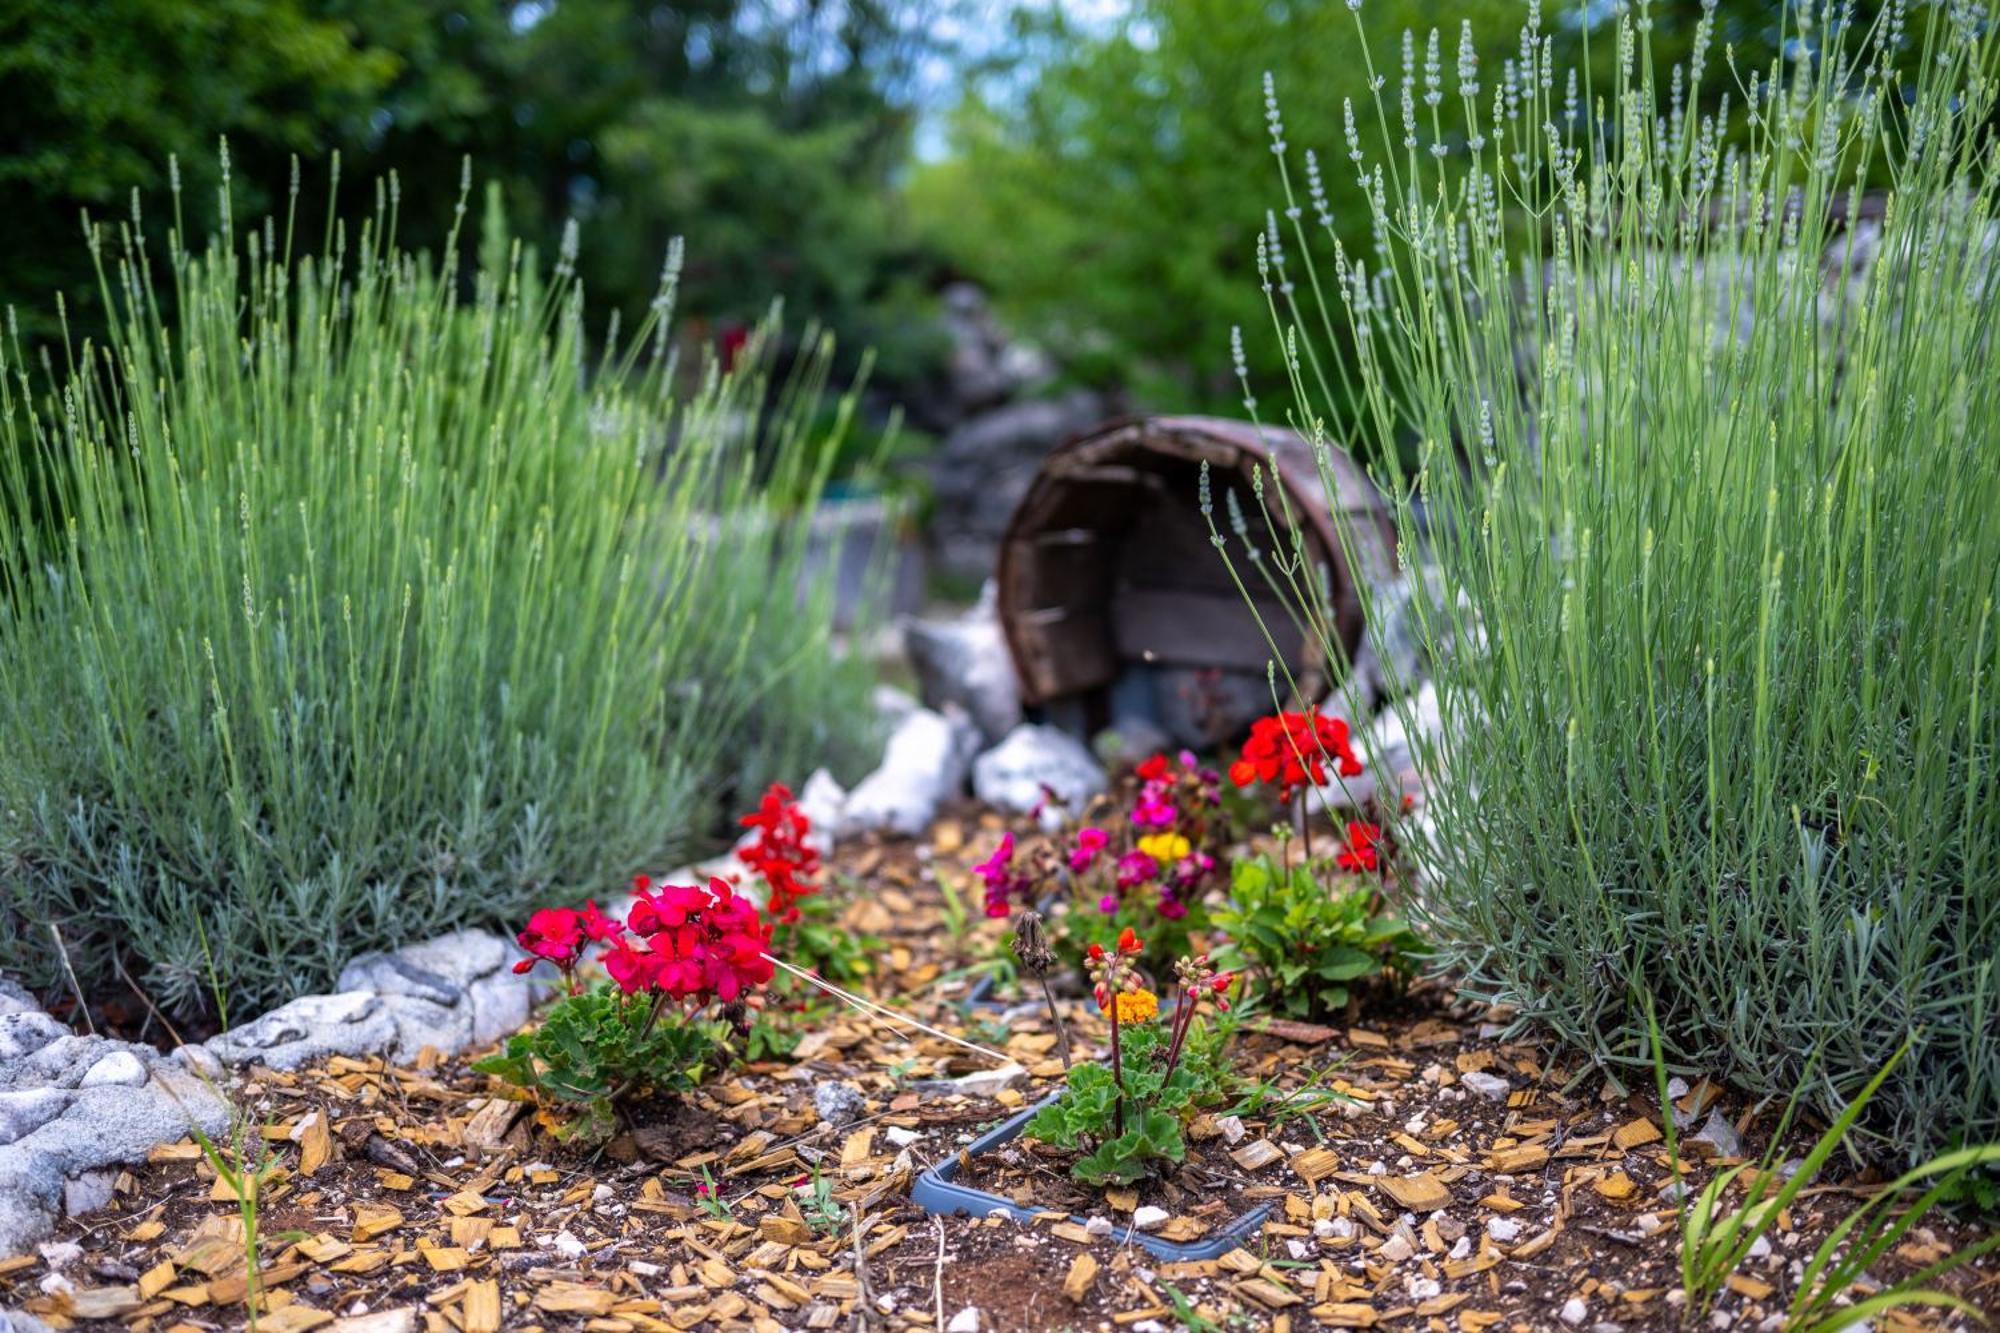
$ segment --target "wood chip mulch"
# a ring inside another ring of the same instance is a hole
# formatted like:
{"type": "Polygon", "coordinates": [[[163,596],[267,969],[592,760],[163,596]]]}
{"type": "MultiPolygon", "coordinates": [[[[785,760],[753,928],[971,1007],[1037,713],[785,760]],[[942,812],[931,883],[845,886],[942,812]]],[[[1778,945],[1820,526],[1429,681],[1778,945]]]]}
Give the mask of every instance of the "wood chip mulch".
{"type": "MultiPolygon", "coordinates": [[[[1311,1085],[1347,1094],[1339,1105],[1200,1120],[1206,1191],[1182,1176],[1147,1198],[1170,1209],[1161,1234],[1195,1240],[1257,1200],[1277,1205],[1258,1238],[1212,1262],[1166,1263],[1117,1240],[1140,1196],[1115,1190],[1096,1210],[1115,1234],[1052,1211],[1033,1223],[929,1216],[908,1200],[915,1175],[958,1152],[976,1133],[1058,1086],[1054,1033],[1037,1007],[968,1019],[954,1007],[969,963],[997,949],[1006,924],[981,922],[960,942],[943,925],[938,877],[960,884],[1002,827],[994,815],[965,809],[942,821],[926,841],[843,846],[834,866],[851,928],[886,940],[873,990],[892,1004],[1012,1055],[1030,1077],[987,1098],[944,1089],[941,1082],[991,1065],[956,1047],[838,1011],[816,1024],[789,1060],[752,1066],[687,1098],[635,1107],[626,1133],[596,1152],[559,1143],[536,1112],[456,1059],[426,1054],[407,1068],[343,1057],[291,1073],[253,1070],[239,1094],[277,1164],[258,1201],[263,1333],[495,1333],[499,1330],[1082,1329],[1373,1328],[1422,1330],[1667,1329],[1679,1326],[1673,1181],[1651,1098],[1614,1087],[1570,1052],[1500,1038],[1498,1016],[1431,982],[1326,1026],[1281,1023],[1243,1037],[1238,1068],[1286,1090],[1311,1085]],[[852,1083],[867,1099],[859,1118],[837,1127],[820,1122],[812,1092],[829,1079],[852,1083]]],[[[70,1222],[35,1254],[0,1260],[0,1309],[20,1307],[53,1325],[183,1333],[244,1326],[249,1282],[238,1201],[189,1141],[120,1176],[111,1207],[70,1222]]],[[[1864,1182],[1836,1180],[1805,1190],[1781,1221],[1772,1245],[1734,1277],[1715,1326],[1756,1328],[1784,1309],[1799,1262],[1866,1191],[1864,1182]]],[[[1890,1281],[1985,1233],[1990,1222],[1946,1220],[1911,1232],[1874,1275],[1890,1281]]],[[[1719,1107],[1758,1156],[1770,1117],[1704,1081],[1676,1103],[1694,1132],[1719,1107]]],[[[1990,1255],[1948,1283],[1975,1307],[2000,1311],[2000,1256],[1990,1255]]],[[[1692,1186],[1733,1162],[1682,1143],[1692,1186]]],[[[1876,1329],[1961,1327],[1965,1321],[1930,1313],[1877,1320],[1876,1329]]],[[[1100,1046],[1103,1029],[1076,1013],[1081,1044],[1100,1046]]]]}

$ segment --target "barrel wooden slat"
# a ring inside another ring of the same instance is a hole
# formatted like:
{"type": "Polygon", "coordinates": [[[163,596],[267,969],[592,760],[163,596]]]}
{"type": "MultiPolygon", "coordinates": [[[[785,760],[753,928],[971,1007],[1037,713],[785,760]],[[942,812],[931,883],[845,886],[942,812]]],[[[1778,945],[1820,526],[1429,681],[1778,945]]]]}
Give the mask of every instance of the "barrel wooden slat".
{"type": "MultiPolygon", "coordinates": [[[[1275,469],[1284,496],[1265,495],[1274,518],[1290,514],[1327,581],[1336,632],[1346,655],[1358,649],[1364,626],[1359,597],[1333,522],[1337,509],[1350,516],[1359,559],[1374,572],[1393,569],[1393,529],[1380,495],[1350,459],[1335,449],[1328,458],[1337,495],[1327,497],[1311,447],[1293,432],[1213,417],[1150,417],[1116,420],[1051,452],[1013,515],[1000,550],[999,613],[1028,705],[1084,702],[1084,713],[1101,712],[1122,674],[1136,670],[1216,672],[1262,680],[1270,653],[1264,630],[1270,631],[1290,673],[1312,695],[1329,683],[1319,644],[1299,631],[1278,592],[1253,583],[1254,615],[1212,545],[1196,501],[1199,466],[1208,463],[1220,523],[1232,488],[1246,509],[1252,508],[1251,473],[1267,463],[1275,469]]],[[[1241,568],[1241,542],[1231,547],[1241,568]]],[[[1290,538],[1276,544],[1289,554],[1290,538]]]]}

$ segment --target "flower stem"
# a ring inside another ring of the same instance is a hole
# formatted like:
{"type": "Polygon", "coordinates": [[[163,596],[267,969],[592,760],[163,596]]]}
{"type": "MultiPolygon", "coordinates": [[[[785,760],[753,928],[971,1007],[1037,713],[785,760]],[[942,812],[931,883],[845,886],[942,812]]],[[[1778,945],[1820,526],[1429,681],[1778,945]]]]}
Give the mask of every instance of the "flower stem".
{"type": "Polygon", "coordinates": [[[1060,1057],[1066,1072],[1071,1068],[1071,1050],[1065,1023],[1059,1011],[1045,974],[1038,976],[1055,1030],[1058,1041],[1060,1057]]]}
{"type": "Polygon", "coordinates": [[[1163,1085],[1170,1080],[1178,1064],[1196,1005],[1193,995],[1186,986],[1181,985],[1173,1020],[1174,1026],[1162,1079],[1163,1085]]]}
{"type": "Polygon", "coordinates": [[[1125,1086],[1123,1082],[1120,1034],[1120,1027],[1117,1010],[1118,992],[1111,993],[1110,1017],[1112,1070],[1118,1094],[1114,1104],[1114,1123],[1116,1134],[1122,1136],[1125,1132],[1125,1086]]]}

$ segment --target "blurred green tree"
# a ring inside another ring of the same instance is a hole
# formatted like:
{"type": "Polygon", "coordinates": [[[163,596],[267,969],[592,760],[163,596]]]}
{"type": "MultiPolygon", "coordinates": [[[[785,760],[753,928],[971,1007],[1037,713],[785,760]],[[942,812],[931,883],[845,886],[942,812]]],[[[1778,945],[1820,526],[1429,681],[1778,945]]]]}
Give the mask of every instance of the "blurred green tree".
{"type": "MultiPolygon", "coordinates": [[[[946,155],[919,168],[909,193],[918,228],[960,268],[991,287],[1014,320],[1053,345],[1084,377],[1125,382],[1150,406],[1241,411],[1228,345],[1231,325],[1243,327],[1253,372],[1283,367],[1255,270],[1256,235],[1269,210],[1284,207],[1266,128],[1262,77],[1275,75],[1288,142],[1318,153],[1335,228],[1352,254],[1372,250],[1367,211],[1348,156],[1341,104],[1369,98],[1369,56],[1393,118],[1408,61],[1426,140],[1431,128],[1423,99],[1431,33],[1436,29],[1438,78],[1455,94],[1462,24],[1470,22],[1484,98],[1501,84],[1524,9],[1519,0],[1366,0],[1366,27],[1375,45],[1365,52],[1350,5],[1339,0],[1133,0],[1110,24],[1082,24],[1052,6],[1022,6],[1012,13],[1007,55],[973,79],[948,120],[946,155]]],[[[1645,8],[1652,20],[1646,35],[1662,68],[1684,58],[1705,7],[1694,0],[1662,0],[1638,8],[1614,0],[1548,1],[1544,26],[1561,58],[1609,73],[1619,15],[1645,8]]],[[[1725,0],[1714,7],[1711,61],[1734,46],[1751,70],[1787,38],[1789,5],[1725,0]]],[[[1283,215],[1280,238],[1289,255],[1296,244],[1283,215]]]]}
{"type": "Polygon", "coordinates": [[[578,265],[596,307],[635,315],[652,295],[669,238],[684,234],[689,256],[681,303],[695,323],[748,324],[779,295],[857,348],[902,326],[892,315],[925,268],[890,196],[909,156],[917,79],[941,47],[929,24],[937,9],[911,0],[454,0],[217,0],[0,1],[0,184],[13,204],[0,219],[0,299],[49,320],[55,289],[88,300],[89,268],[77,221],[83,207],[100,219],[125,217],[134,188],[152,205],[162,198],[169,154],[177,156],[192,208],[211,205],[220,137],[228,136],[236,213],[249,217],[285,192],[294,153],[305,160],[307,217],[326,201],[326,157],[339,150],[348,191],[394,172],[402,220],[412,235],[441,234],[458,197],[462,160],[500,184],[515,231],[552,253],[569,218],[585,225],[578,265]]]}

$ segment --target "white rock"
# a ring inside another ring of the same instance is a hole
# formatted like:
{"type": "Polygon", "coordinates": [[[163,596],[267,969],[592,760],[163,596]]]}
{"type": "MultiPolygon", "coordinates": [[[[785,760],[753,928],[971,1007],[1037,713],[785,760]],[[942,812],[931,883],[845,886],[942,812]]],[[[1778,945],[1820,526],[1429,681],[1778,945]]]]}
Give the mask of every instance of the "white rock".
{"type": "Polygon", "coordinates": [[[1770,1241],[1764,1235],[1759,1235],[1751,1244],[1746,1257],[1750,1259],[1762,1259],[1771,1255],[1772,1249],[1770,1241]]]}
{"type": "Polygon", "coordinates": [[[947,1333],[979,1333],[983,1325],[981,1312],[975,1307],[968,1306],[962,1309],[952,1317],[946,1326],[947,1333]]]}
{"type": "Polygon", "coordinates": [[[1634,1225],[1641,1234],[1649,1236],[1654,1235],[1665,1229],[1666,1223],[1655,1213],[1646,1213],[1638,1216],[1634,1219],[1634,1225]]]}
{"type": "Polygon", "coordinates": [[[1511,1218],[1497,1216],[1488,1219],[1486,1226],[1487,1235],[1496,1242],[1503,1243],[1513,1242],[1520,1236],[1522,1229],[1521,1223],[1511,1218]]]}
{"type": "Polygon", "coordinates": [[[1447,1257],[1453,1260],[1461,1260],[1467,1258],[1472,1250],[1472,1240],[1470,1236],[1462,1236],[1452,1245],[1447,1257]]]}
{"type": "Polygon", "coordinates": [[[919,1131],[904,1126],[889,1126],[885,1132],[885,1138],[896,1148],[908,1148],[917,1143],[921,1137],[919,1131]]]}
{"type": "Polygon", "coordinates": [[[1502,1100],[1506,1098],[1511,1086],[1507,1079],[1486,1072],[1474,1071],[1461,1075],[1461,1081],[1471,1090],[1491,1099],[1502,1100]]]}
{"type": "Polygon", "coordinates": [[[829,852],[833,833],[838,827],[848,796],[846,791],[827,769],[819,768],[810,775],[798,795],[797,804],[812,826],[806,840],[823,853],[829,852]]]}
{"type": "Polygon", "coordinates": [[[302,996],[249,1022],[210,1038],[206,1046],[226,1063],[240,1065],[258,1062],[278,1070],[290,1070],[328,1055],[370,1055],[387,1049],[398,1039],[398,1025],[381,997],[370,990],[302,996]]]}
{"type": "Polygon", "coordinates": [[[1721,1115],[1720,1110],[1711,1110],[1710,1115],[1700,1131],[1689,1137],[1688,1144],[1701,1143],[1709,1145],[1719,1157],[1738,1158],[1744,1156],[1745,1147],[1742,1139],[1731,1122],[1721,1115]]]}
{"type": "Polygon", "coordinates": [[[963,616],[953,621],[904,619],[901,623],[904,651],[917,677],[923,703],[931,709],[963,708],[989,742],[997,742],[1021,721],[1021,706],[1013,662],[999,618],[996,583],[988,579],[977,604],[963,616]]]}
{"type": "Polygon", "coordinates": [[[59,1088],[35,1087],[0,1092],[0,1145],[12,1143],[60,1116],[71,1103],[71,1093],[59,1088]]]}
{"type": "Polygon", "coordinates": [[[842,1081],[828,1081],[816,1084],[813,1095],[815,1109],[821,1121],[835,1129],[844,1128],[860,1117],[866,1110],[866,1097],[855,1085],[842,1081]]]}
{"type": "Polygon", "coordinates": [[[1107,1238],[1114,1234],[1115,1229],[1113,1223],[1109,1219],[1099,1215],[1093,1215],[1085,1221],[1085,1230],[1091,1237],[1099,1239],[1107,1238]]]}
{"type": "Polygon", "coordinates": [[[921,708],[900,723],[889,738],[880,767],[861,781],[848,796],[838,830],[839,837],[877,829],[915,837],[926,830],[942,802],[960,793],[979,740],[979,732],[961,712],[951,716],[921,708]]]}
{"type": "Polygon", "coordinates": [[[583,1257],[587,1251],[585,1244],[569,1231],[564,1230],[554,1238],[553,1247],[563,1258],[574,1261],[583,1257]]]}
{"type": "Polygon", "coordinates": [[[80,1244],[70,1241],[42,1243],[35,1248],[49,1269],[58,1271],[66,1268],[80,1260],[83,1252],[80,1244]]]}
{"type": "Polygon", "coordinates": [[[1243,1140],[1247,1135],[1247,1129],[1241,1117],[1237,1115],[1230,1115],[1219,1118],[1216,1123],[1226,1142],[1233,1145],[1243,1140]]]}
{"type": "Polygon", "coordinates": [[[1580,1326],[1588,1315],[1587,1306],[1581,1298],[1572,1296],[1561,1308],[1558,1316],[1563,1323],[1572,1327],[1580,1326]]]}
{"type": "Polygon", "coordinates": [[[1170,1215],[1167,1210],[1153,1205],[1145,1205],[1135,1209],[1132,1215],[1132,1225],[1136,1230],[1149,1232],[1157,1229],[1167,1221],[1170,1215]]]}
{"type": "Polygon", "coordinates": [[[108,1205],[113,1199],[118,1172],[109,1168],[85,1172],[66,1181],[64,1187],[64,1211],[67,1216],[74,1217],[93,1212],[108,1205]]]}
{"type": "Polygon", "coordinates": [[[1292,1237],[1286,1241],[1288,1252],[1293,1260],[1302,1261],[1307,1260],[1311,1255],[1314,1249],[1306,1241],[1292,1237]]]}
{"type": "Polygon", "coordinates": [[[973,764],[973,791],[980,800],[999,809],[1022,813],[1040,810],[1045,824],[1061,825],[1064,815],[1079,816],[1091,798],[1105,790],[1107,783],[1106,773],[1082,742],[1053,726],[1023,724],[1012,729],[1000,743],[979,756],[973,764]]]}
{"type": "Polygon", "coordinates": [[[1401,1263],[1413,1257],[1415,1251],[1407,1239],[1400,1234],[1392,1234],[1376,1252],[1376,1257],[1386,1262],[1401,1263]]]}
{"type": "Polygon", "coordinates": [[[109,1053],[92,1065],[77,1085],[82,1088],[113,1086],[139,1086],[145,1083],[148,1075],[145,1067],[136,1055],[128,1051],[121,1050],[109,1053]]]}
{"type": "Polygon", "coordinates": [[[1021,1087],[1028,1080],[1028,1071],[1019,1063],[1010,1063],[993,1068],[979,1070],[951,1079],[923,1080],[918,1086],[925,1091],[959,1095],[972,1098],[990,1099],[1007,1090],[1021,1087]]]}
{"type": "Polygon", "coordinates": [[[1441,1282],[1435,1279],[1412,1275],[1406,1281],[1406,1290],[1410,1299],[1422,1301],[1431,1299],[1441,1295],[1441,1282]]]}

